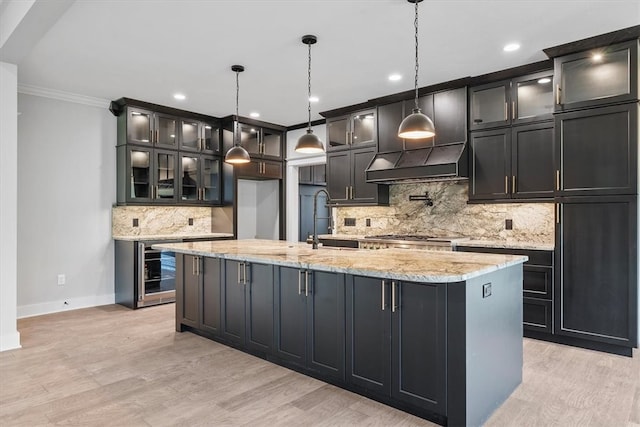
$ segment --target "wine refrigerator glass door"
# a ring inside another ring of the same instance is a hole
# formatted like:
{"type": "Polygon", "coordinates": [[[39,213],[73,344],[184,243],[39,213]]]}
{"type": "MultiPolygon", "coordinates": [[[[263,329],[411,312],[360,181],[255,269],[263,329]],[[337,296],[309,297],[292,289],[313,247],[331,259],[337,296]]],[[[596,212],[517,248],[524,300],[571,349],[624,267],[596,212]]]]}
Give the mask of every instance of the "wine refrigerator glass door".
{"type": "Polygon", "coordinates": [[[156,250],[151,248],[152,243],[148,242],[139,242],[138,250],[139,254],[138,258],[139,260],[138,297],[137,306],[142,307],[150,305],[161,304],[175,301],[175,253],[173,252],[156,250]]]}

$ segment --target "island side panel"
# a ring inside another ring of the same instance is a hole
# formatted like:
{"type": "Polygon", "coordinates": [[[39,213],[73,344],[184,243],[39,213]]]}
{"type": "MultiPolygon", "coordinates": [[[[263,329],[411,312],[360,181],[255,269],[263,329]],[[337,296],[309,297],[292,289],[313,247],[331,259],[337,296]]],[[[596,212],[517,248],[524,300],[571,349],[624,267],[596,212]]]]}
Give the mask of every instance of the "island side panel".
{"type": "Polygon", "coordinates": [[[480,425],[503,403],[522,381],[523,351],[522,300],[523,266],[519,264],[490,273],[467,281],[465,302],[466,312],[466,377],[467,425],[480,425]],[[485,287],[490,284],[490,291],[485,287]]]}

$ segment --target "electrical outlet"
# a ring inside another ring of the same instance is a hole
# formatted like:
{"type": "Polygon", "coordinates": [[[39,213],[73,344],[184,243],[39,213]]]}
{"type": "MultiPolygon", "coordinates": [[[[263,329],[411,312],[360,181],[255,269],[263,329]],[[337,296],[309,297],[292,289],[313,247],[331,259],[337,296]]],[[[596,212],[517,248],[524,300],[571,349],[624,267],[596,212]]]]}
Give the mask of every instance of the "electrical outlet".
{"type": "Polygon", "coordinates": [[[506,219],[505,222],[505,229],[508,230],[512,230],[513,228],[513,220],[511,219],[506,219]]]}
{"type": "Polygon", "coordinates": [[[66,284],[66,275],[64,274],[58,274],[57,279],[57,284],[61,286],[66,284]]]}
{"type": "Polygon", "coordinates": [[[189,226],[193,226],[194,222],[193,218],[188,218],[188,224],[189,226]]]}
{"type": "Polygon", "coordinates": [[[491,296],[492,292],[491,287],[491,283],[487,283],[482,286],[483,296],[483,298],[487,298],[487,297],[491,296]]]}
{"type": "Polygon", "coordinates": [[[371,220],[372,219],[368,218],[366,220],[366,227],[370,227],[371,225],[371,220]]]}
{"type": "Polygon", "coordinates": [[[133,218],[132,224],[133,222],[133,227],[138,227],[139,225],[139,219],[137,218],[133,218]]]}

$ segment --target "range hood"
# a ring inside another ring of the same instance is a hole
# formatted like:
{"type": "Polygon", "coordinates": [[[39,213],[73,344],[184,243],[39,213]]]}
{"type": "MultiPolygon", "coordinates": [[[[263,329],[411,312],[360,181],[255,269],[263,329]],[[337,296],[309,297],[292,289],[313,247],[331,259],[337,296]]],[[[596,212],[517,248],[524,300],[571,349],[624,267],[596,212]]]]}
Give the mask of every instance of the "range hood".
{"type": "Polygon", "coordinates": [[[390,184],[404,182],[418,182],[451,180],[468,178],[468,157],[465,142],[445,145],[435,145],[416,149],[393,152],[379,153],[375,156],[366,171],[366,181],[371,183],[390,184]]]}

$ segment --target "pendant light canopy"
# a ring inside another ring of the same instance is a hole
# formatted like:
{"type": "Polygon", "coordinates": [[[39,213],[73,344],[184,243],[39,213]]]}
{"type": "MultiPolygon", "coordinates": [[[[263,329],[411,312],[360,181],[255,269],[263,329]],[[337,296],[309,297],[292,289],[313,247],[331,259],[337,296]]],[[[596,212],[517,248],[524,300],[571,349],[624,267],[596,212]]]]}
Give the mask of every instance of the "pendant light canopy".
{"type": "Polygon", "coordinates": [[[418,103],[418,73],[419,69],[418,48],[418,4],[423,0],[406,0],[415,4],[415,18],[414,22],[415,30],[415,104],[412,113],[404,119],[400,125],[398,132],[399,137],[407,139],[421,139],[435,136],[435,128],[432,120],[427,116],[421,112],[418,103]]]}
{"type": "Polygon", "coordinates": [[[230,69],[236,73],[236,120],[234,134],[234,146],[226,152],[224,162],[234,165],[239,164],[245,164],[250,162],[250,157],[248,152],[240,144],[240,136],[238,133],[239,127],[237,122],[239,115],[238,113],[239,109],[239,73],[244,71],[244,66],[240,65],[233,65],[230,69]]]}
{"type": "Polygon", "coordinates": [[[313,35],[306,35],[302,37],[302,42],[308,46],[308,126],[306,134],[305,134],[298,139],[295,149],[296,152],[309,154],[324,153],[324,148],[323,144],[321,141],[313,132],[311,128],[311,45],[317,43],[317,37],[313,35]]]}

